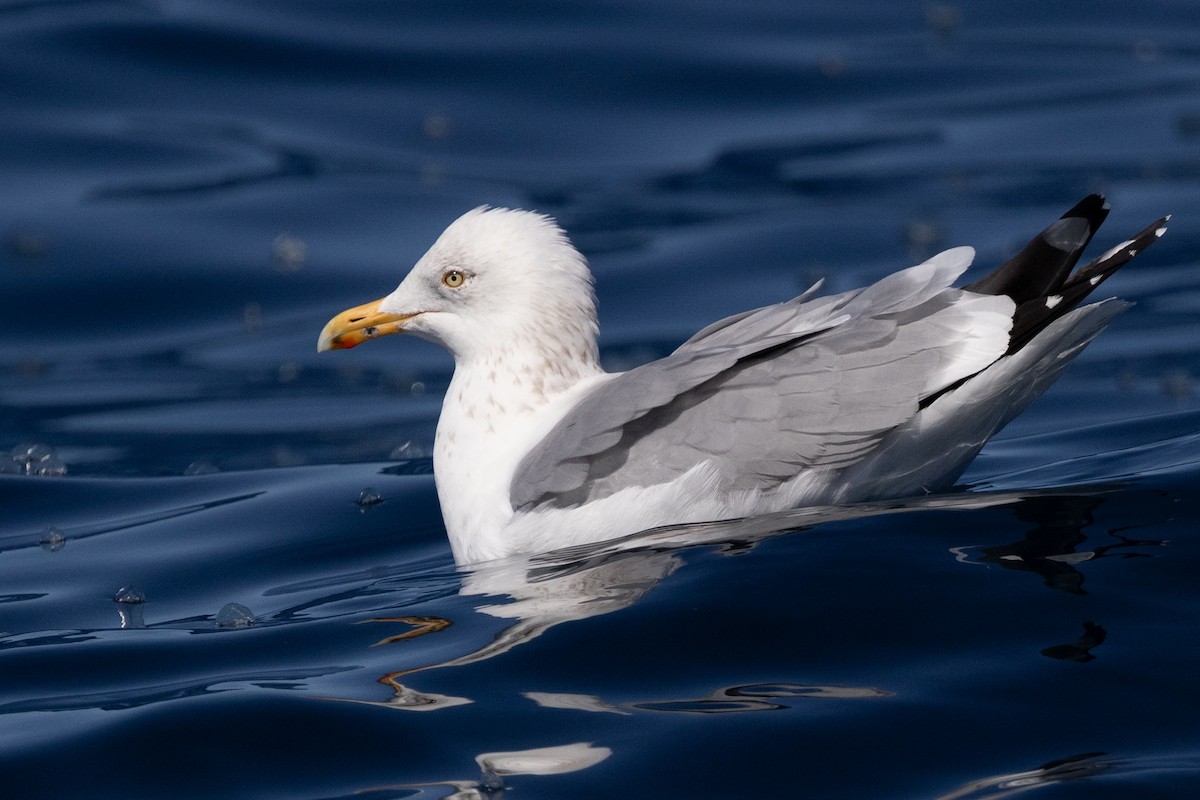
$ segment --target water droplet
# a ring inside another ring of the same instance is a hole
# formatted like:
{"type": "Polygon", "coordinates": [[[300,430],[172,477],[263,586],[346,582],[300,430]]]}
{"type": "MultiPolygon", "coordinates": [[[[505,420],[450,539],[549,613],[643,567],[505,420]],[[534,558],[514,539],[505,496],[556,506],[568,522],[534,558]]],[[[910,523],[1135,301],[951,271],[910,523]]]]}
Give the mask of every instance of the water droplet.
{"type": "Polygon", "coordinates": [[[298,237],[288,233],[281,233],[274,239],[272,247],[272,263],[276,271],[285,273],[297,271],[302,268],[307,258],[308,246],[306,242],[298,237]]]}
{"type": "Polygon", "coordinates": [[[124,586],[115,593],[113,598],[116,603],[122,629],[139,629],[145,627],[144,614],[145,594],[139,589],[132,586],[124,586]]]}
{"type": "Polygon", "coordinates": [[[217,613],[214,622],[216,627],[226,629],[246,628],[252,625],[255,617],[252,611],[247,607],[238,603],[228,603],[217,613]]]}
{"type": "Polygon", "coordinates": [[[7,242],[8,248],[14,255],[28,259],[38,258],[45,255],[49,249],[49,239],[46,233],[34,227],[22,226],[9,231],[7,242]]]}
{"type": "Polygon", "coordinates": [[[451,125],[448,117],[439,113],[430,113],[422,120],[422,131],[426,137],[437,140],[447,138],[451,132],[451,125]]]}
{"type": "Polygon", "coordinates": [[[362,490],[356,502],[361,509],[381,503],[383,500],[382,496],[372,487],[367,487],[362,490]]]}
{"type": "Polygon", "coordinates": [[[415,459],[422,458],[426,455],[425,448],[409,440],[394,448],[389,455],[389,459],[415,459]]]}
{"type": "Polygon", "coordinates": [[[502,778],[490,770],[482,770],[479,784],[479,788],[486,796],[501,796],[506,787],[502,778]]]}
{"type": "Polygon", "coordinates": [[[244,328],[247,333],[257,333],[262,330],[264,322],[262,308],[260,304],[256,302],[248,302],[243,308],[243,322],[244,328]]]}
{"type": "Polygon", "coordinates": [[[27,460],[38,457],[41,452],[48,448],[48,446],[34,443],[24,443],[18,445],[11,450],[11,455],[14,460],[27,460]]]}
{"type": "Polygon", "coordinates": [[[52,459],[41,463],[33,470],[33,474],[40,476],[51,477],[61,477],[66,475],[67,471],[66,465],[56,457],[52,459]]]}
{"type": "Polygon", "coordinates": [[[201,459],[191,463],[184,471],[184,475],[190,476],[195,475],[215,474],[220,471],[218,467],[210,461],[205,459],[201,459]]]}
{"type": "Polygon", "coordinates": [[[1161,383],[1164,393],[1178,405],[1182,406],[1190,403],[1196,392],[1195,385],[1191,375],[1186,369],[1172,369],[1162,374],[1161,383]]]}
{"type": "Polygon", "coordinates": [[[927,28],[943,39],[949,39],[960,27],[963,20],[963,13],[960,5],[949,3],[929,3],[925,9],[925,20],[927,28]]]}
{"type": "Polygon", "coordinates": [[[39,543],[42,548],[52,552],[59,550],[65,545],[66,539],[65,535],[58,529],[51,526],[46,529],[39,543]]]}
{"type": "Polygon", "coordinates": [[[38,443],[18,445],[10,451],[12,461],[16,463],[18,472],[31,475],[58,477],[67,474],[67,467],[50,446],[38,443]]]}
{"type": "Polygon", "coordinates": [[[278,379],[280,383],[288,383],[293,381],[299,376],[301,369],[300,365],[294,361],[289,361],[281,364],[278,369],[278,379]]]}
{"type": "Polygon", "coordinates": [[[308,463],[308,456],[302,451],[284,444],[280,444],[273,448],[272,455],[275,465],[279,467],[289,467],[300,466],[308,463]]]}
{"type": "Polygon", "coordinates": [[[132,586],[125,586],[118,590],[113,597],[114,601],[120,604],[131,605],[140,605],[146,602],[145,594],[139,588],[132,586]]]}
{"type": "Polygon", "coordinates": [[[911,257],[918,259],[924,259],[935,250],[939,249],[944,239],[944,235],[940,224],[934,220],[924,219],[912,219],[905,224],[904,236],[909,248],[911,257]]]}

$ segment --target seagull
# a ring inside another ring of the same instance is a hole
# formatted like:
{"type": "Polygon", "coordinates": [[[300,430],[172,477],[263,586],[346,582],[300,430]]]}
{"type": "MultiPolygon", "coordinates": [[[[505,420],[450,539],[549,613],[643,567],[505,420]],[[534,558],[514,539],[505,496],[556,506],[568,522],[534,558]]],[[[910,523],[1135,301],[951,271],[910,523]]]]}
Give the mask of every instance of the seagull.
{"type": "Polygon", "coordinates": [[[337,314],[321,331],[317,350],[344,349],[393,333],[408,333],[435,342],[451,352],[456,364],[437,425],[434,452],[435,483],[455,561],[466,564],[611,539],[666,525],[728,520],[802,507],[910,497],[949,488],[992,436],[1051,385],[1067,364],[1130,303],[1113,298],[1081,306],[1091,291],[1164,233],[1167,216],[1076,270],[1081,254],[1110,210],[1101,195],[1083,199],[992,273],[958,288],[951,286],[975,258],[971,247],[955,247],[866,287],[828,296],[818,296],[819,283],[794,299],[727,317],[699,331],[666,357],[617,374],[600,367],[594,282],[585,260],[553,218],[529,211],[481,206],[454,220],[390,295],[337,314]]]}

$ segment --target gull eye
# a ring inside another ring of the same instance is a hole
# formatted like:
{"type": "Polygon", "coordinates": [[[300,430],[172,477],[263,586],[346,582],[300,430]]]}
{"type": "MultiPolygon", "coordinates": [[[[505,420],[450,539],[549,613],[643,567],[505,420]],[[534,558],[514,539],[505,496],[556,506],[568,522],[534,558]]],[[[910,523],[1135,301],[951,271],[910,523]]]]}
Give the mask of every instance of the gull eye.
{"type": "Polygon", "coordinates": [[[458,270],[450,270],[443,274],[441,281],[444,285],[450,288],[457,288],[463,285],[465,278],[464,273],[458,270]]]}

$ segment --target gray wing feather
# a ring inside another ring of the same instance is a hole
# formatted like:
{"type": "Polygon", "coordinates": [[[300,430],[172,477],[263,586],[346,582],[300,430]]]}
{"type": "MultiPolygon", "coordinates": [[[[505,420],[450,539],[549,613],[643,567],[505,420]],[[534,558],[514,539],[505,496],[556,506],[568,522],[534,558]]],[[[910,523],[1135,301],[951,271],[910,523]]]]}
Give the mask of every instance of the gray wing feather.
{"type": "Polygon", "coordinates": [[[668,481],[705,460],[718,468],[724,489],[768,488],[810,467],[840,467],[854,463],[875,448],[884,435],[916,414],[921,398],[962,376],[955,373],[936,378],[953,358],[957,337],[946,334],[962,292],[945,288],[970,262],[969,248],[944,253],[921,266],[895,274],[866,289],[814,300],[802,297],[721,321],[699,333],[668,357],[620,374],[585,397],[520,463],[511,486],[512,507],[524,510],[539,505],[571,506],[603,497],[629,486],[645,486],[668,481]]]}
{"type": "Polygon", "coordinates": [[[970,265],[975,252],[969,246],[944,251],[918,266],[891,274],[869,287],[822,298],[810,299],[824,282],[820,280],[799,296],[783,303],[752,310],[723,319],[704,328],[681,346],[680,350],[726,344],[744,343],[771,336],[811,332],[836,325],[852,317],[867,314],[875,316],[919,305],[944,289],[970,265]]]}
{"type": "Polygon", "coordinates": [[[745,358],[791,341],[794,337],[776,337],[738,346],[728,345],[704,349],[681,349],[667,357],[621,374],[583,399],[520,464],[512,484],[511,499],[516,509],[534,504],[547,495],[569,492],[587,481],[597,462],[589,458],[615,447],[637,429],[636,423],[653,410],[666,406],[705,382],[729,369],[745,358]]]}
{"type": "MultiPolygon", "coordinates": [[[[698,345],[703,339],[705,347],[718,344],[724,339],[730,341],[748,341],[763,335],[777,334],[786,323],[798,315],[813,312],[813,307],[803,307],[804,302],[817,292],[824,283],[824,279],[820,279],[800,295],[787,302],[750,310],[725,318],[709,325],[695,334],[682,345],[680,349],[688,348],[698,345]],[[721,331],[726,331],[725,336],[717,336],[721,331]]],[[[836,300],[839,298],[826,298],[826,300],[836,300]]]]}

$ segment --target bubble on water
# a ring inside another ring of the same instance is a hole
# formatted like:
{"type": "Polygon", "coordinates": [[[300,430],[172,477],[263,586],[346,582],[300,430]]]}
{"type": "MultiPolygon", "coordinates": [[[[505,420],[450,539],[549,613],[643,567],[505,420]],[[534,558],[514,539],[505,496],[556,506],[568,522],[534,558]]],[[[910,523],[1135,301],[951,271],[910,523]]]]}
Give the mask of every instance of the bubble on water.
{"type": "Polygon", "coordinates": [[[30,259],[43,256],[49,251],[49,237],[45,232],[37,228],[28,226],[20,226],[9,231],[7,238],[7,245],[10,252],[19,257],[30,259]]]}
{"type": "Polygon", "coordinates": [[[118,604],[129,605],[140,605],[146,602],[145,594],[138,587],[132,586],[124,586],[115,593],[113,598],[118,604]]]}
{"type": "MultiPolygon", "coordinates": [[[[15,472],[22,474],[55,477],[62,476],[67,473],[67,467],[50,446],[38,443],[25,443],[17,446],[10,451],[11,460],[16,467],[15,472]]],[[[5,472],[14,472],[10,466],[5,472]]]]}
{"type": "Polygon", "coordinates": [[[479,783],[479,790],[486,796],[503,796],[506,786],[502,778],[490,770],[484,769],[481,773],[481,777],[479,783]]]}
{"type": "Polygon", "coordinates": [[[215,626],[219,628],[228,629],[246,628],[252,625],[255,618],[253,612],[247,607],[238,603],[228,603],[219,610],[214,619],[215,626]]]}
{"type": "Polygon", "coordinates": [[[307,464],[309,459],[303,451],[281,443],[272,449],[272,456],[275,465],[279,467],[290,467],[299,466],[307,464]]]}
{"type": "Polygon", "coordinates": [[[39,465],[34,469],[32,474],[48,477],[61,477],[66,475],[67,471],[67,466],[56,457],[52,460],[39,465]]]}
{"type": "Polygon", "coordinates": [[[274,270],[285,273],[297,271],[303,267],[307,259],[308,251],[308,244],[302,239],[287,232],[277,235],[273,241],[271,259],[274,270]]]}
{"type": "Polygon", "coordinates": [[[186,467],[183,474],[187,476],[214,474],[220,471],[218,467],[210,461],[203,459],[193,461],[193,462],[186,467]]]}
{"type": "Polygon", "coordinates": [[[911,258],[918,260],[923,260],[942,246],[945,237],[942,227],[937,221],[929,219],[911,219],[906,222],[903,235],[908,246],[911,258]]]}
{"type": "Polygon", "coordinates": [[[262,306],[256,302],[249,302],[244,305],[242,314],[244,328],[247,333],[257,333],[261,331],[264,324],[262,306]]]}
{"type": "Polygon", "coordinates": [[[412,459],[425,457],[426,451],[424,447],[410,440],[394,448],[389,455],[389,459],[412,459]]]}
{"type": "Polygon", "coordinates": [[[381,503],[383,499],[380,493],[372,487],[367,487],[362,490],[356,502],[361,509],[381,503]]]}
{"type": "Polygon", "coordinates": [[[927,28],[933,32],[941,39],[948,39],[954,35],[962,25],[963,19],[963,11],[961,5],[949,3],[928,3],[925,8],[925,21],[927,28]]]}
{"type": "Polygon", "coordinates": [[[422,131],[427,138],[435,140],[445,139],[451,135],[451,124],[450,120],[446,115],[439,113],[430,113],[423,118],[422,123],[422,131]]]}
{"type": "Polygon", "coordinates": [[[59,550],[65,545],[66,539],[65,535],[57,528],[52,526],[46,528],[39,543],[42,548],[51,552],[59,550]]]}
{"type": "Polygon", "coordinates": [[[280,364],[277,373],[279,383],[288,383],[293,381],[300,375],[301,367],[299,363],[294,361],[290,361],[280,364]]]}
{"type": "Polygon", "coordinates": [[[1182,406],[1190,403],[1196,392],[1195,384],[1191,375],[1186,369],[1173,369],[1167,371],[1161,376],[1161,383],[1163,392],[1178,405],[1182,406]]]}
{"type": "Polygon", "coordinates": [[[113,599],[117,606],[121,629],[139,629],[145,627],[144,614],[145,595],[140,589],[133,586],[124,586],[114,594],[113,599]]]}

